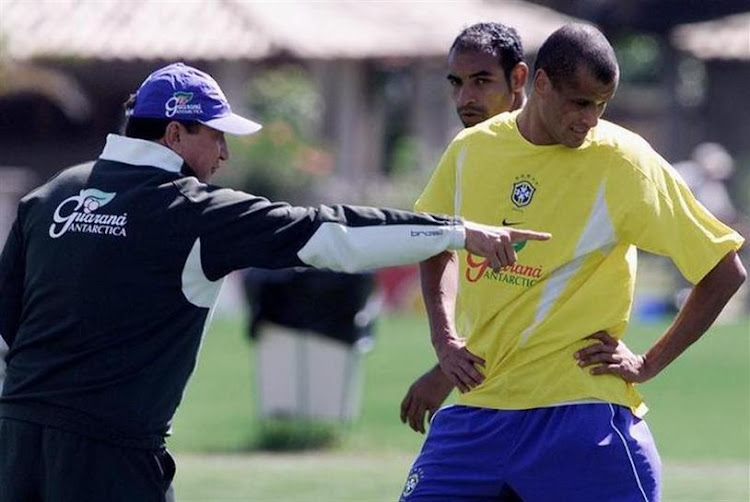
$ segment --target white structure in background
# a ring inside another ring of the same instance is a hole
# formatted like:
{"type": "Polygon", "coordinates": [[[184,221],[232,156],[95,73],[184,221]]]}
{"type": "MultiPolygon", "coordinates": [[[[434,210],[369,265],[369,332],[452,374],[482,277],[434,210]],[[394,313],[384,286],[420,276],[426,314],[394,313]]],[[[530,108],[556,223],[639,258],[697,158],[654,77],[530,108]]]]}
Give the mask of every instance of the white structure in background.
{"type": "Polygon", "coordinates": [[[261,416],[265,418],[302,418],[326,421],[351,422],[360,414],[363,380],[362,358],[368,347],[363,344],[350,345],[310,332],[305,332],[267,323],[261,329],[255,348],[256,352],[258,401],[261,416]]]}
{"type": "Polygon", "coordinates": [[[36,179],[32,172],[24,168],[16,167],[0,166],[0,251],[5,242],[6,238],[15,219],[18,201],[25,194],[36,184],[36,179]]]}

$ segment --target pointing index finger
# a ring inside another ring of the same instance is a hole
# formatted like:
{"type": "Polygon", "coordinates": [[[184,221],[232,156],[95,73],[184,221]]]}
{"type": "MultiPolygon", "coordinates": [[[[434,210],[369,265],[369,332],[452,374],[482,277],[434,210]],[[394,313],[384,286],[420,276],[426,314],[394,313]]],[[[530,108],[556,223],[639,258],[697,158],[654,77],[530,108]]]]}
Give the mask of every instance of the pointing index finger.
{"type": "Polygon", "coordinates": [[[531,230],[519,229],[511,229],[510,232],[512,242],[516,242],[524,240],[532,240],[545,241],[551,239],[552,235],[546,232],[539,232],[531,230]]]}

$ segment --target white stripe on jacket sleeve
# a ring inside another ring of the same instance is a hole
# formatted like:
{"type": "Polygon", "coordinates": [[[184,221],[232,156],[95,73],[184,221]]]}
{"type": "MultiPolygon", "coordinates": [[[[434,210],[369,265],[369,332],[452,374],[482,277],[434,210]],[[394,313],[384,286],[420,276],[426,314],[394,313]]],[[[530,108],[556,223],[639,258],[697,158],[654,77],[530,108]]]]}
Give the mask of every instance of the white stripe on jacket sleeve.
{"type": "Polygon", "coordinates": [[[7,344],[0,333],[0,395],[2,395],[3,385],[5,377],[6,371],[6,365],[5,358],[9,349],[7,344]]]}
{"type": "Polygon", "coordinates": [[[463,224],[445,225],[385,225],[358,227],[350,227],[338,223],[328,222],[322,224],[305,245],[297,254],[302,261],[310,266],[346,272],[355,272],[385,267],[416,263],[448,250],[463,248],[465,240],[465,229],[463,224]]]}

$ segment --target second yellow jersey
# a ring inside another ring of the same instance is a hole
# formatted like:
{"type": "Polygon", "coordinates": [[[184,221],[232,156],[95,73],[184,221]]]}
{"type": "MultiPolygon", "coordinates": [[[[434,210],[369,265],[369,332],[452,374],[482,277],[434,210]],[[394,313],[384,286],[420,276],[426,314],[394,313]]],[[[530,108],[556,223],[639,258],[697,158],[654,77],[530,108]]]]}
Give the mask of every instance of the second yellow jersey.
{"type": "Polygon", "coordinates": [[[483,259],[460,251],[456,323],[459,335],[466,337],[469,350],[486,360],[484,383],[458,398],[458,403],[502,409],[526,409],[594,398],[628,406],[640,416],[646,409],[634,386],[615,376],[593,376],[576,364],[574,352],[592,343],[587,336],[601,330],[622,338],[629,320],[636,270],[636,248],[670,257],[686,278],[695,284],[729,252],[739,248],[743,238],[712,216],[693,196],[671,166],[639,136],[609,122],[600,121],[580,148],[571,149],[561,145],[537,146],[523,139],[516,126],[517,111],[500,115],[460,133],[450,145],[416,205],[416,210],[462,216],[468,220],[499,226],[513,226],[552,233],[552,240],[546,242],[530,241],[516,245],[518,263],[495,274],[483,259]]]}

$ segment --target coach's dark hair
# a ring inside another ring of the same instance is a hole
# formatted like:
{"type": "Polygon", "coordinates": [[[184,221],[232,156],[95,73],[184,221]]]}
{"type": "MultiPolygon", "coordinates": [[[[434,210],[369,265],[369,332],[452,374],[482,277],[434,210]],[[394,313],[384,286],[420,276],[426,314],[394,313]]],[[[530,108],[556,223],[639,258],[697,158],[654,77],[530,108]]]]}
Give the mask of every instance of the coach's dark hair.
{"type": "MultiPolygon", "coordinates": [[[[157,140],[163,137],[166,131],[167,125],[175,120],[156,118],[134,117],[130,115],[135,105],[136,96],[133,93],[124,104],[125,114],[125,121],[122,128],[124,136],[132,138],[152,141],[157,140]]],[[[194,121],[176,120],[180,123],[192,134],[197,132],[199,123],[194,121]]]]}
{"type": "Polygon", "coordinates": [[[618,63],[612,46],[603,34],[593,26],[584,24],[569,24],[560,28],[550,35],[539,49],[534,68],[534,74],[539,70],[544,70],[554,86],[558,88],[564,82],[571,81],[579,64],[584,64],[601,83],[608,84],[615,82],[619,75],[618,63]]]}
{"type": "Polygon", "coordinates": [[[485,22],[472,25],[464,29],[455,39],[450,49],[449,54],[455,50],[463,52],[482,52],[490,54],[497,58],[500,65],[503,69],[506,81],[510,82],[510,76],[513,69],[517,64],[523,61],[523,48],[521,40],[515,29],[499,23],[485,22]]]}

